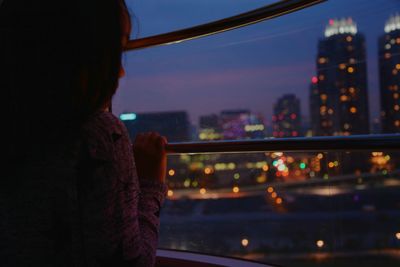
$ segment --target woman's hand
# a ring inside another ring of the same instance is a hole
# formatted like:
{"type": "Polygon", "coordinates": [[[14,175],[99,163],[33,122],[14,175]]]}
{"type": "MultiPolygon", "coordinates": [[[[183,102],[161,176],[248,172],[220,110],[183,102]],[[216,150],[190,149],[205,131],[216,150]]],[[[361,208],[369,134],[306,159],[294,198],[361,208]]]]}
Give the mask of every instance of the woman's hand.
{"type": "Polygon", "coordinates": [[[157,133],[151,132],[149,133],[142,133],[137,135],[134,142],[133,149],[134,153],[137,172],[140,179],[151,179],[162,182],[165,182],[166,172],[166,163],[167,165],[165,146],[167,142],[166,138],[157,133]]]}

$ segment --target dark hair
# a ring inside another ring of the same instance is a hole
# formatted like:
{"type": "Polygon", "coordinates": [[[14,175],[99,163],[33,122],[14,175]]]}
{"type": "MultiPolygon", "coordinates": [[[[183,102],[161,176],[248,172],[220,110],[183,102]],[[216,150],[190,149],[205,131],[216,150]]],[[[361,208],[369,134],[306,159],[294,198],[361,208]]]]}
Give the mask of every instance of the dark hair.
{"type": "Polygon", "coordinates": [[[111,100],[118,85],[119,71],[121,62],[123,25],[127,10],[123,0],[73,0],[65,1],[43,0],[39,1],[23,0],[5,0],[0,8],[0,87],[3,97],[2,105],[4,118],[1,122],[9,134],[7,142],[11,142],[14,150],[17,144],[24,145],[41,140],[48,140],[66,132],[71,128],[79,127],[88,117],[106,106],[111,100]]]}

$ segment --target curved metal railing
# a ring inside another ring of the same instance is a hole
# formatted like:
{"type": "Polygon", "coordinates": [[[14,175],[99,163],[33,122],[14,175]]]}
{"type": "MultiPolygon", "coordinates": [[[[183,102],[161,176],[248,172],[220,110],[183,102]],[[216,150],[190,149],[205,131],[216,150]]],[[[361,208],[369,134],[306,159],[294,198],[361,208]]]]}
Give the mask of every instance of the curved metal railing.
{"type": "Polygon", "coordinates": [[[253,24],[280,16],[320,3],[327,0],[284,0],[273,4],[267,5],[263,7],[247,12],[234,16],[208,23],[180,30],[148,37],[129,41],[125,49],[127,51],[136,50],[161,45],[172,44],[207,36],[231,30],[253,24]]]}
{"type": "Polygon", "coordinates": [[[313,137],[293,138],[282,138],[258,140],[244,140],[200,142],[170,143],[166,145],[167,154],[194,153],[231,153],[254,152],[279,151],[284,151],[288,152],[293,151],[363,151],[400,150],[400,134],[381,134],[379,135],[364,135],[342,136],[313,137]]]}

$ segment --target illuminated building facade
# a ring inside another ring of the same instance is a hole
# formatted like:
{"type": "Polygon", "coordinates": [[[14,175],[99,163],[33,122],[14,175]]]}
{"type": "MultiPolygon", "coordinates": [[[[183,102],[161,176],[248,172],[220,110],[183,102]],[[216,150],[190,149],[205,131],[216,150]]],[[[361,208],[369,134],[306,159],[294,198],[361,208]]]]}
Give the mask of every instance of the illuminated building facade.
{"type": "Polygon", "coordinates": [[[207,115],[199,117],[199,128],[198,139],[204,141],[218,140],[223,139],[222,130],[220,125],[220,121],[218,115],[214,114],[210,114],[212,115],[207,115]]]}
{"type": "Polygon", "coordinates": [[[317,76],[312,78],[310,103],[311,107],[311,113],[314,135],[320,135],[324,136],[333,135],[342,135],[365,134],[369,134],[369,120],[366,55],[365,40],[364,36],[357,32],[357,25],[350,19],[330,20],[325,32],[325,38],[320,40],[318,46],[317,69],[317,76]]]}
{"type": "Polygon", "coordinates": [[[400,132],[400,15],[398,14],[391,17],[387,22],[385,26],[385,34],[379,38],[379,60],[380,82],[381,110],[382,131],[385,133],[395,133],[400,132]]]}
{"type": "Polygon", "coordinates": [[[287,94],[280,98],[274,106],[273,119],[272,117],[273,127],[273,137],[297,137],[302,135],[301,130],[301,122],[300,101],[295,95],[291,94],[287,94]]]}
{"type": "Polygon", "coordinates": [[[145,132],[150,132],[152,131],[157,132],[164,136],[166,136],[169,142],[188,141],[190,140],[190,131],[191,129],[189,121],[187,112],[183,111],[175,111],[173,112],[166,112],[144,113],[124,113],[120,115],[120,118],[128,129],[132,141],[138,133],[145,132]]]}
{"type": "Polygon", "coordinates": [[[256,139],[265,137],[265,126],[262,118],[261,117],[251,113],[249,110],[239,110],[227,110],[221,111],[220,118],[221,125],[223,133],[223,139],[229,140],[236,139],[256,139]]]}

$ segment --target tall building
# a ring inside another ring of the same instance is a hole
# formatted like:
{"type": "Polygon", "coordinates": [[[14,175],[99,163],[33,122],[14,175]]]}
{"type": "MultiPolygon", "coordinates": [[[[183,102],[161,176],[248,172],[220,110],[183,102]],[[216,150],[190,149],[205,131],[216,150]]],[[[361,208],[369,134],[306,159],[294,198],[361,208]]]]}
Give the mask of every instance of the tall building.
{"type": "Polygon", "coordinates": [[[300,100],[293,94],[287,94],[278,99],[278,100],[274,107],[272,122],[273,124],[273,137],[296,137],[302,135],[301,116],[300,107],[300,100]]]}
{"type": "Polygon", "coordinates": [[[169,142],[175,142],[190,141],[191,126],[190,125],[187,112],[183,111],[177,111],[173,112],[137,113],[124,113],[120,115],[120,118],[126,126],[129,132],[131,138],[133,141],[135,137],[138,133],[145,132],[157,132],[164,136],[166,136],[169,142]]]}
{"type": "Polygon", "coordinates": [[[384,29],[386,33],[380,37],[378,42],[379,50],[379,60],[380,82],[381,110],[381,125],[383,133],[395,133],[400,132],[400,15],[396,14],[387,21],[384,29]]]}
{"type": "Polygon", "coordinates": [[[312,124],[314,135],[338,135],[369,134],[369,117],[368,98],[366,53],[365,40],[364,36],[357,31],[357,25],[350,19],[330,20],[325,31],[325,37],[319,41],[318,45],[317,70],[317,76],[312,78],[310,101],[312,124]]]}

